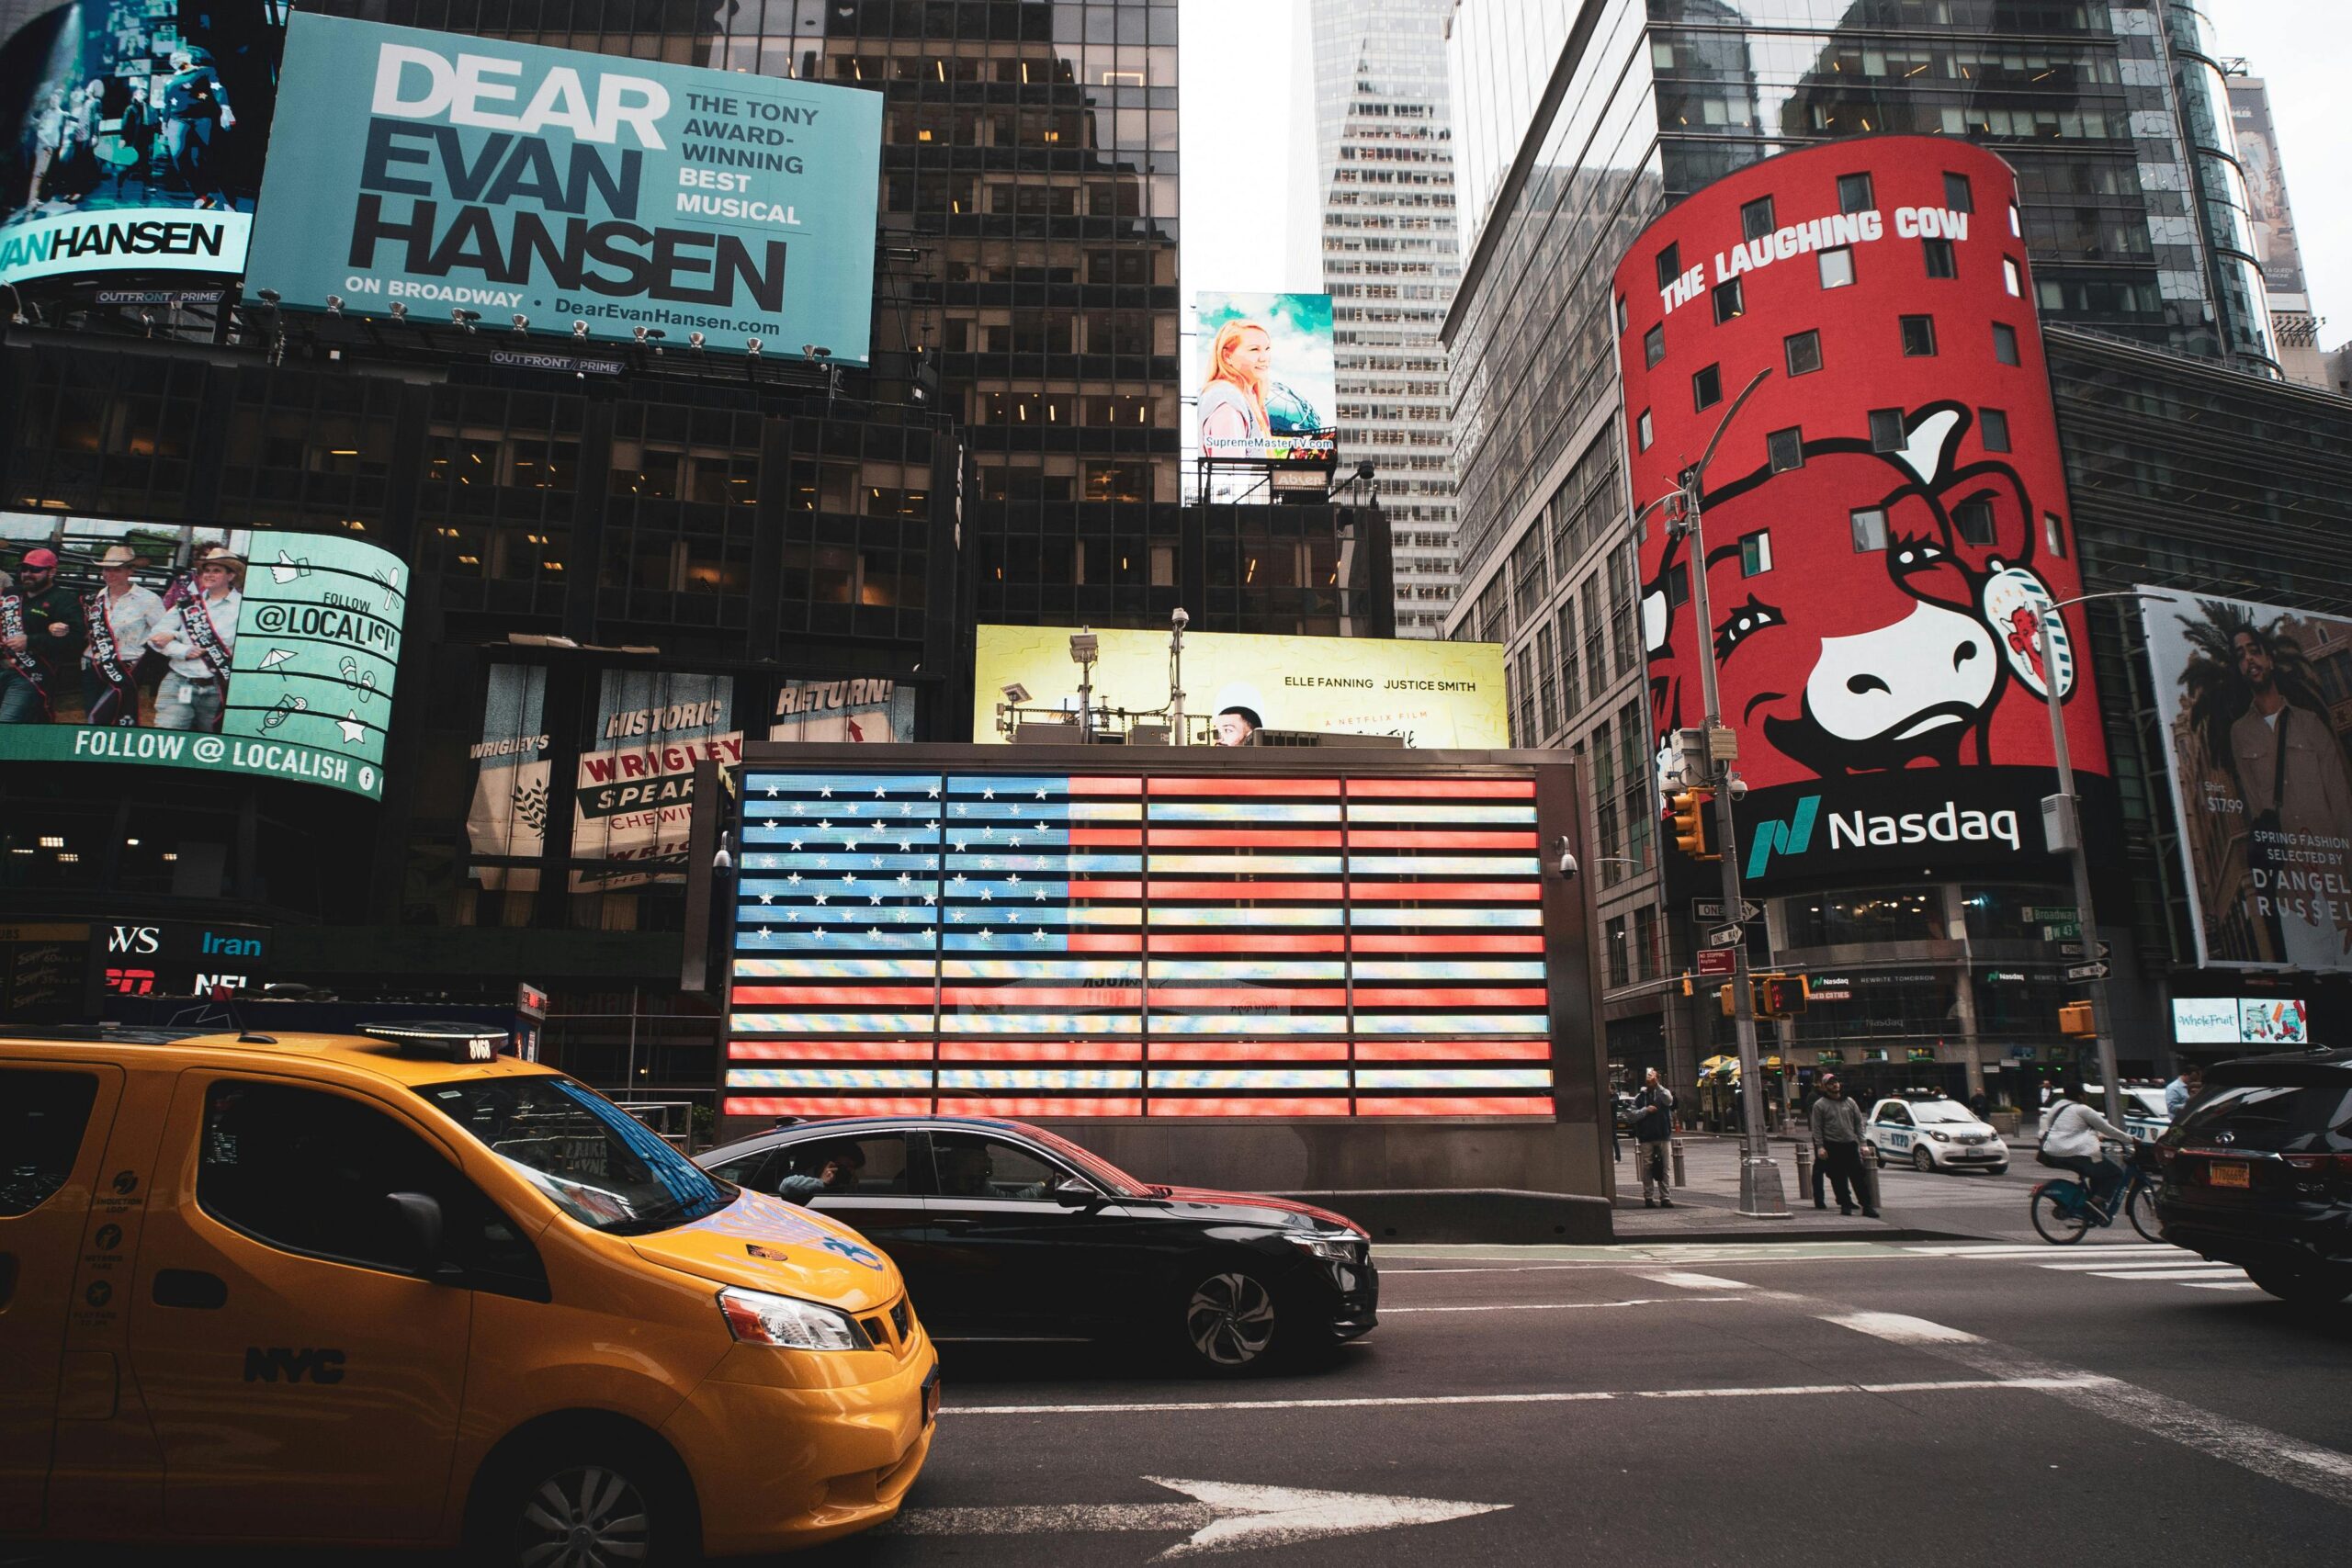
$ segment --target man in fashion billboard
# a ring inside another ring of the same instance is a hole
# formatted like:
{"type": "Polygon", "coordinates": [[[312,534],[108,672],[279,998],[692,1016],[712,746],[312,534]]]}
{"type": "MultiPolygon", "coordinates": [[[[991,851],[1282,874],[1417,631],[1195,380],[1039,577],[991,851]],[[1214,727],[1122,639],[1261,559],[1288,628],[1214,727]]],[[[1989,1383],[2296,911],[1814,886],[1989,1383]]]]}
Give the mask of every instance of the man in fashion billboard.
{"type": "Polygon", "coordinates": [[[2352,705],[2330,700],[2352,668],[2352,624],[2332,617],[2230,600],[2200,599],[2186,610],[2169,594],[2145,604],[2148,654],[2157,693],[2170,706],[2168,753],[2184,862],[2202,963],[2252,966],[2287,965],[2321,971],[2352,969],[2352,764],[2347,764],[2344,738],[2352,728],[2352,705]]]}

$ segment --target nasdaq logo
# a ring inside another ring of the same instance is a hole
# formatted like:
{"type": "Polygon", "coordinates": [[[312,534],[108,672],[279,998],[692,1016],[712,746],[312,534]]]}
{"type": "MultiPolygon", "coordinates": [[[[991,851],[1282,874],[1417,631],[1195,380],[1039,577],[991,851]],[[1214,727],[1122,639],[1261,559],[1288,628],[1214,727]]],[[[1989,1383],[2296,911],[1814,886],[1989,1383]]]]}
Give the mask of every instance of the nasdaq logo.
{"type": "Polygon", "coordinates": [[[1787,821],[1773,819],[1758,824],[1753,832],[1745,874],[1749,879],[1762,876],[1775,853],[1792,855],[1804,854],[1810,846],[1821,798],[1818,795],[1803,797],[1787,821]]]}

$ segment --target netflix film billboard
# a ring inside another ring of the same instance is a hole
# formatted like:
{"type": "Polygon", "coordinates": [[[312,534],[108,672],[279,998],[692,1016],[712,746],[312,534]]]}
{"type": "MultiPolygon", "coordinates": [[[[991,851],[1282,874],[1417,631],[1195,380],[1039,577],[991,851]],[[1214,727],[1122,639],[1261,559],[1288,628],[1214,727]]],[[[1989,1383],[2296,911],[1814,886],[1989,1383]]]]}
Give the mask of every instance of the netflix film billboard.
{"type": "Polygon", "coordinates": [[[1701,489],[1711,626],[1694,624],[1690,536],[1652,516],[1641,547],[1642,618],[1657,738],[1703,721],[1698,637],[1709,638],[1720,671],[1721,713],[1738,739],[1740,868],[1753,887],[1815,886],[1847,874],[2049,874],[2038,802],[2055,787],[2048,700],[2054,688],[2092,822],[2112,791],[2078,606],[2062,609],[2063,632],[2044,636],[2042,611],[2083,592],[2011,168],[1996,156],[1952,139],[1884,136],[1797,151],[1747,167],[1693,194],[1646,230],[1622,261],[1615,277],[1629,477],[1636,503],[1671,493],[1754,377],[1768,373],[1724,432],[1701,489]]]}

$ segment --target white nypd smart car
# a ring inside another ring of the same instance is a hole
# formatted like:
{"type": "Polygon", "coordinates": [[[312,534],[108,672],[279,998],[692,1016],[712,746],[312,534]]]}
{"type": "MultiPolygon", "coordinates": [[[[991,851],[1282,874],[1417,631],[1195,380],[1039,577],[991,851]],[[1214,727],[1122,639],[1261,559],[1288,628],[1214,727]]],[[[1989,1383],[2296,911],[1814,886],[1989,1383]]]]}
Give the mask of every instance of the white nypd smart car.
{"type": "Polygon", "coordinates": [[[1939,1098],[1917,1100],[1891,1098],[1878,1100],[1865,1129],[1865,1151],[1882,1168],[1892,1160],[1906,1161],[1919,1171],[1981,1169],[1998,1175],[2008,1169],[2009,1150],[1997,1133],[1959,1102],[1939,1098]]]}

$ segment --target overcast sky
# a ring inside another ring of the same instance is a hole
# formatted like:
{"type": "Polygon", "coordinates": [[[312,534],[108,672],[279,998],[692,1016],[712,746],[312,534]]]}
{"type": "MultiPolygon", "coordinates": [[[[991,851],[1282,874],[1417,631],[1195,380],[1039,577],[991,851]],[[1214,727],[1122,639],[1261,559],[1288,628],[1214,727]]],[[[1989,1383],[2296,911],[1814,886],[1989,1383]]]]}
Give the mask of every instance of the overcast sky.
{"type": "MultiPolygon", "coordinates": [[[[1182,281],[1184,289],[1282,290],[1320,288],[1311,223],[1296,220],[1316,205],[1311,148],[1294,145],[1313,127],[1306,63],[1305,0],[1182,0],[1182,281]]],[[[2268,82],[2281,158],[2314,311],[2329,319],[2321,341],[2331,347],[2352,338],[2352,119],[2344,100],[2352,88],[2352,5],[2344,0],[2203,0],[2222,48],[2268,82]]]]}

